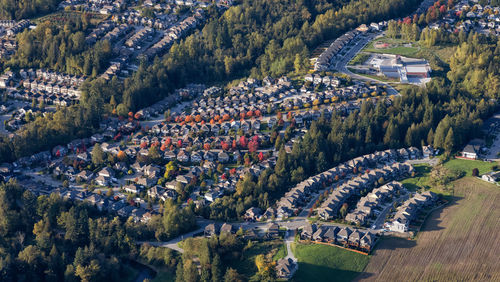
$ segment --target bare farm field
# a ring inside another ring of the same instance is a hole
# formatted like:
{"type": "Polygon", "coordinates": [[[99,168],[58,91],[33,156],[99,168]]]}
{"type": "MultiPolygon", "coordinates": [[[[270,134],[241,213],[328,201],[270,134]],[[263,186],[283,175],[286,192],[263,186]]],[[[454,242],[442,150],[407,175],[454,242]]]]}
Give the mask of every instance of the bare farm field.
{"type": "Polygon", "coordinates": [[[371,259],[364,272],[357,277],[356,281],[500,281],[500,187],[471,177],[466,177],[455,182],[455,200],[443,209],[433,212],[427,220],[425,225],[416,240],[411,240],[391,238],[383,239],[378,245],[371,259]]]}

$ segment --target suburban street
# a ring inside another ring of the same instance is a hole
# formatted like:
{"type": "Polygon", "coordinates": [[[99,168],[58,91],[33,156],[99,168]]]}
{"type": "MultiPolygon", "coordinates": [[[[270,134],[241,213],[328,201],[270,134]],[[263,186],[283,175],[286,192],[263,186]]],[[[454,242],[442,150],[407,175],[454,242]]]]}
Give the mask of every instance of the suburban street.
{"type": "MultiPolygon", "coordinates": [[[[290,258],[294,259],[290,247],[290,243],[294,241],[294,231],[301,228],[307,224],[309,224],[308,216],[308,212],[321,194],[327,189],[332,188],[330,186],[312,195],[308,202],[297,216],[282,220],[275,220],[274,222],[278,223],[280,227],[286,228],[287,230],[284,240],[287,245],[287,250],[290,258]]],[[[205,227],[212,223],[222,223],[216,221],[199,218],[197,221],[198,228],[195,230],[177,237],[171,240],[163,242],[149,241],[138,242],[138,244],[144,244],[146,243],[155,246],[166,247],[178,251],[182,253],[183,251],[178,245],[179,242],[187,238],[192,237],[196,234],[203,232],[205,227]]],[[[374,222],[370,226],[370,228],[356,227],[362,231],[377,234],[383,233],[383,226],[386,217],[393,205],[394,201],[403,201],[408,199],[409,195],[405,194],[392,202],[386,205],[382,211],[378,215],[374,222]]],[[[274,221],[255,222],[237,222],[232,224],[235,229],[243,228],[243,230],[247,230],[254,229],[262,233],[266,232],[267,226],[274,221]]],[[[425,163],[433,166],[437,164],[438,160],[437,158],[428,158],[420,160],[410,160],[409,163],[416,164],[421,164],[425,163]]],[[[329,226],[336,226],[343,227],[352,225],[333,222],[321,222],[322,225],[329,226]]],[[[335,185],[348,180],[347,178],[336,184],[335,185]]]]}

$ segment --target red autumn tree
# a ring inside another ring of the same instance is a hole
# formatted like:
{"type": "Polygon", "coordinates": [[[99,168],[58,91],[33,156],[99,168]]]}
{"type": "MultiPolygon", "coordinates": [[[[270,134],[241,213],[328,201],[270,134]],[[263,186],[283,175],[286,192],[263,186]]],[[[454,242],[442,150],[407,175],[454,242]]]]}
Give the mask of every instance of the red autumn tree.
{"type": "Polygon", "coordinates": [[[206,143],[203,145],[204,149],[204,150],[209,151],[210,149],[210,144],[208,143],[206,143]]]}
{"type": "Polygon", "coordinates": [[[261,152],[258,154],[258,158],[261,163],[264,159],[264,155],[263,152],[261,152]]]}
{"type": "Polygon", "coordinates": [[[439,9],[440,13],[442,13],[442,14],[446,12],[446,10],[447,10],[445,5],[442,5],[439,9]]]}
{"type": "Polygon", "coordinates": [[[245,136],[241,136],[239,140],[239,143],[241,147],[246,148],[248,144],[247,138],[245,136]]]}
{"type": "Polygon", "coordinates": [[[251,152],[252,153],[257,151],[258,147],[258,142],[253,140],[249,142],[248,143],[248,148],[249,152],[251,152]]]}

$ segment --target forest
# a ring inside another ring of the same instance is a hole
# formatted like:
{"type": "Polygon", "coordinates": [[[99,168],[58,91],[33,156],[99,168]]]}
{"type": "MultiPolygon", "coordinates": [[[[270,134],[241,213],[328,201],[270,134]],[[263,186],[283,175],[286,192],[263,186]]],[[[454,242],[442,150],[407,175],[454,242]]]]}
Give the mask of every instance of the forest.
{"type": "Polygon", "coordinates": [[[163,208],[163,214],[155,216],[148,225],[137,223],[130,219],[125,222],[121,219],[101,212],[85,203],[72,203],[55,194],[36,197],[30,192],[24,190],[15,180],[0,185],[0,275],[4,281],[119,281],[127,276],[128,261],[146,257],[135,244],[136,240],[151,240],[156,237],[165,240],[190,230],[196,225],[191,206],[182,210],[168,201],[163,208]]]}
{"type": "Polygon", "coordinates": [[[16,53],[10,60],[6,62],[6,66],[14,68],[44,68],[75,75],[84,75],[94,77],[103,72],[106,68],[112,52],[110,43],[107,41],[100,41],[92,46],[88,45],[85,41],[86,34],[91,27],[89,14],[82,13],[81,17],[71,18],[62,26],[54,22],[47,21],[39,24],[35,30],[26,30],[17,36],[19,49],[16,53]]]}
{"type": "Polygon", "coordinates": [[[61,1],[59,0],[22,0],[24,1],[16,0],[0,0],[0,19],[7,20],[18,20],[41,16],[41,15],[46,14],[55,10],[61,1]]]}

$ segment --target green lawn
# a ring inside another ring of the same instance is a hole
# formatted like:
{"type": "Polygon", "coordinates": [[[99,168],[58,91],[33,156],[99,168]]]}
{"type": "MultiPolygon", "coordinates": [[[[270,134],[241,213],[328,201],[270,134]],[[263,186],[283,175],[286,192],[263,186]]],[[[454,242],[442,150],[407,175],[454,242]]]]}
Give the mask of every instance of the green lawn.
{"type": "Polygon", "coordinates": [[[365,267],[368,263],[370,256],[360,254],[332,246],[316,244],[307,244],[293,243],[292,250],[297,258],[300,266],[291,281],[312,281],[316,282],[327,281],[352,281],[365,267]]]}
{"type": "Polygon", "coordinates": [[[278,260],[286,257],[287,255],[287,250],[286,245],[284,242],[278,249],[276,253],[274,254],[273,259],[274,261],[278,261],[278,260]]]}
{"type": "Polygon", "coordinates": [[[480,175],[488,172],[492,170],[492,166],[498,163],[493,162],[487,162],[476,160],[454,159],[452,159],[444,164],[444,166],[450,169],[457,170],[465,172],[467,176],[471,176],[472,175],[472,171],[474,168],[478,168],[479,172],[480,175]]]}
{"type": "MultiPolygon", "coordinates": [[[[448,189],[443,190],[438,187],[433,187],[430,183],[430,175],[432,167],[426,164],[419,164],[414,166],[416,173],[415,177],[403,179],[401,182],[408,191],[416,191],[423,187],[426,190],[430,189],[430,191],[441,194],[445,197],[451,196],[453,189],[448,189]]],[[[443,165],[447,168],[454,171],[464,172],[465,176],[471,176],[474,168],[478,169],[480,175],[492,171],[492,167],[498,163],[492,162],[487,162],[476,160],[454,159],[445,162],[443,165]]]]}
{"type": "Polygon", "coordinates": [[[397,55],[406,56],[410,57],[415,55],[420,49],[415,47],[396,46],[398,47],[396,47],[379,49],[374,49],[376,48],[370,49],[365,49],[362,51],[375,53],[392,54],[397,55]]]}
{"type": "Polygon", "coordinates": [[[449,45],[443,45],[427,47],[422,45],[418,42],[409,42],[405,40],[399,39],[394,39],[386,37],[382,37],[369,43],[363,50],[364,52],[380,53],[393,54],[411,57],[425,58],[425,59],[429,60],[433,69],[437,67],[434,63],[435,57],[442,61],[446,63],[449,62],[450,58],[455,51],[455,46],[449,45]],[[374,47],[374,43],[381,42],[387,43],[392,45],[388,48],[384,49],[378,49],[374,47]],[[410,48],[403,45],[408,43],[413,43],[410,48]]]}
{"type": "Polygon", "coordinates": [[[371,55],[368,53],[360,52],[362,53],[358,53],[348,64],[349,65],[355,65],[362,64],[367,60],[369,59],[371,55]]]}
{"type": "Polygon", "coordinates": [[[415,169],[416,173],[415,177],[411,178],[407,178],[400,182],[404,185],[404,187],[410,191],[415,191],[419,189],[421,187],[427,187],[430,185],[428,184],[429,178],[429,174],[432,169],[433,168],[429,165],[425,164],[418,164],[413,166],[415,169]]]}

